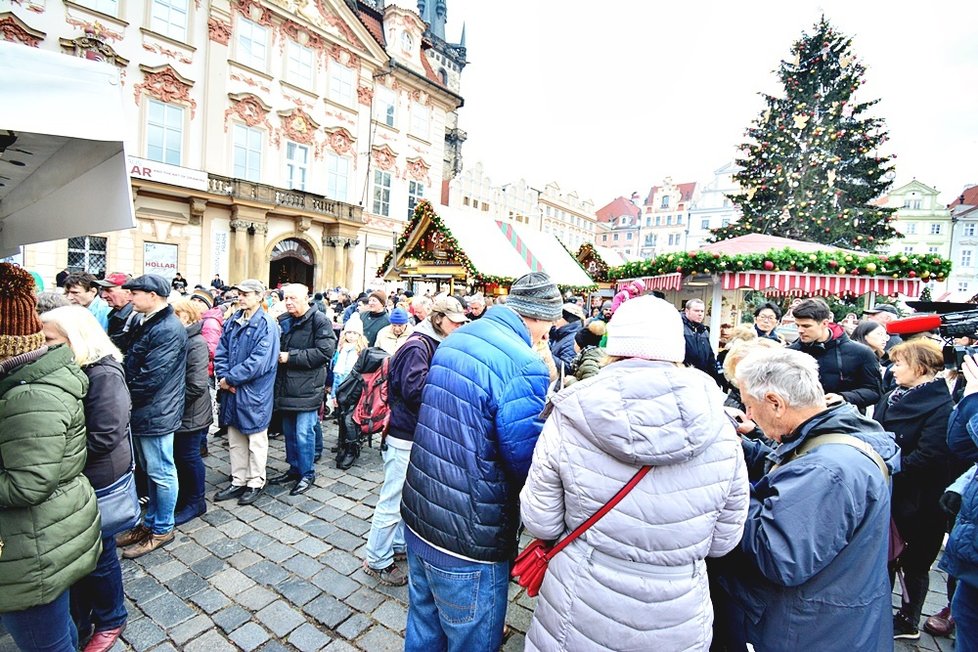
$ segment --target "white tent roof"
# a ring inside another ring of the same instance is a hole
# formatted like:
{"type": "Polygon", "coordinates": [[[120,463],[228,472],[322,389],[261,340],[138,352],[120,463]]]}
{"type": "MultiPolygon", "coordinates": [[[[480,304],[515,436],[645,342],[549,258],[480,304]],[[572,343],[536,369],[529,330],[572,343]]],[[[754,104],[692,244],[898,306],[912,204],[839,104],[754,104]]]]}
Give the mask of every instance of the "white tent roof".
{"type": "Polygon", "coordinates": [[[554,235],[535,231],[524,225],[499,222],[479,212],[436,206],[435,211],[458,242],[479,273],[488,275],[517,278],[533,270],[524,257],[504,234],[501,225],[512,229],[541,267],[558,285],[579,286],[593,285],[592,281],[575,259],[561,244],[554,235]]]}
{"type": "Polygon", "coordinates": [[[0,41],[0,257],[15,254],[19,245],[135,227],[130,181],[123,146],[125,122],[121,85],[118,70],[106,64],[0,41]]]}

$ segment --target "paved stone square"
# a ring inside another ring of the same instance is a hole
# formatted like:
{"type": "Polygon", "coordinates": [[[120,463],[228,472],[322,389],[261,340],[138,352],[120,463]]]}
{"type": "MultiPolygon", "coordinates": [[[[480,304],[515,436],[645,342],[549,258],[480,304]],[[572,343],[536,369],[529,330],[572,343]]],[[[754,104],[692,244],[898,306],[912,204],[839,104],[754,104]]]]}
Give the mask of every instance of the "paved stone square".
{"type": "MultiPolygon", "coordinates": [[[[402,650],[407,610],[407,587],[384,587],[361,570],[362,553],[383,475],[378,449],[365,448],[358,463],[347,472],[335,469],[329,448],[335,440],[335,428],[328,422],[324,458],[318,465],[315,487],[301,497],[288,496],[288,486],[271,486],[252,506],[239,506],[233,501],[210,503],[206,515],[179,528],[175,542],[137,560],[122,560],[130,622],[114,650],[201,652],[296,650],[302,652],[364,650],[370,652],[402,650]]],[[[515,632],[502,649],[508,652],[522,649],[535,602],[511,583],[507,621],[515,632]]],[[[210,455],[206,458],[208,499],[228,482],[229,465],[226,439],[209,436],[210,455]]],[[[919,641],[897,644],[897,651],[921,650],[945,652],[954,648],[951,639],[935,639],[924,633],[919,641]]],[[[270,441],[268,476],[285,469],[284,441],[280,437],[270,441]]],[[[935,571],[925,613],[934,613],[943,606],[944,578],[935,571]]],[[[11,639],[0,629],[0,652],[16,650],[11,639]]]]}

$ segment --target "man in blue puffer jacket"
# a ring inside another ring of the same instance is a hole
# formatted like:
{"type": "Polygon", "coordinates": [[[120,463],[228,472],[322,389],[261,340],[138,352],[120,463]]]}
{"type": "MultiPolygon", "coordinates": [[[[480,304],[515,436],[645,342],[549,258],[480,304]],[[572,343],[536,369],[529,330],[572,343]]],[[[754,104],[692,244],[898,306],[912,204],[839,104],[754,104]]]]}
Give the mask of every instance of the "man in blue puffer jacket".
{"type": "Polygon", "coordinates": [[[490,308],[479,320],[462,327],[436,349],[426,382],[403,493],[402,507],[410,577],[409,608],[405,641],[405,652],[447,649],[497,651],[502,643],[510,565],[516,551],[519,516],[519,493],[525,481],[542,423],[540,418],[549,382],[548,370],[531,347],[543,338],[561,314],[562,299],[558,288],[545,273],[532,272],[513,282],[506,305],[490,308]]]}
{"type": "MultiPolygon", "coordinates": [[[[956,626],[956,649],[961,651],[978,650],[978,474],[965,487],[962,494],[961,506],[939,567],[959,580],[951,603],[951,613],[956,626]]],[[[964,397],[954,410],[948,424],[948,444],[950,451],[963,460],[978,463],[978,365],[971,355],[964,360],[963,368],[967,383],[964,397]]]]}

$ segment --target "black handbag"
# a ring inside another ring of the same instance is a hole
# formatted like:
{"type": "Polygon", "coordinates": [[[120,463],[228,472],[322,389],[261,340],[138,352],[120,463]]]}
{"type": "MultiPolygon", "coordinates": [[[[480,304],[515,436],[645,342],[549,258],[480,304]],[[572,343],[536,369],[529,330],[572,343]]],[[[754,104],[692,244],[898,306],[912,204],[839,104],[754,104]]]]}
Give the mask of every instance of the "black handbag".
{"type": "Polygon", "coordinates": [[[110,537],[129,530],[138,525],[141,513],[134,475],[135,465],[135,454],[130,430],[129,439],[132,459],[129,470],[121,477],[109,486],[96,490],[95,493],[101,518],[101,532],[102,538],[110,537]]]}

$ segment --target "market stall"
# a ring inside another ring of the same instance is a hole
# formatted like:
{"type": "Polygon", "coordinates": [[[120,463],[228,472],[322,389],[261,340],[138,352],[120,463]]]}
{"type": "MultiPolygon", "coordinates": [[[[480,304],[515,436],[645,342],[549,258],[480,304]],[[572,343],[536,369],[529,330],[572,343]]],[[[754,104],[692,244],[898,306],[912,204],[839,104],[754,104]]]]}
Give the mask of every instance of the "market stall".
{"type": "Polygon", "coordinates": [[[395,251],[388,254],[377,274],[387,280],[400,280],[409,283],[433,283],[435,291],[455,292],[459,285],[467,292],[480,291],[491,294],[504,294],[512,281],[531,271],[547,272],[564,291],[587,292],[597,287],[579,263],[553,235],[535,231],[526,226],[493,219],[475,212],[439,206],[437,212],[428,201],[421,201],[397,241],[395,251]]]}
{"type": "Polygon", "coordinates": [[[134,227],[134,219],[130,180],[122,143],[126,125],[123,113],[122,86],[117,69],[104,64],[0,40],[0,257],[16,254],[21,245],[134,227]]]}
{"type": "Polygon", "coordinates": [[[696,251],[663,255],[653,260],[629,263],[609,271],[620,287],[637,278],[649,290],[672,291],[673,299],[691,287],[700,288],[710,309],[711,338],[717,346],[725,296],[728,307],[738,305],[740,296],[732,293],[747,289],[780,296],[860,296],[866,294],[913,298],[920,294],[922,283],[930,280],[943,281],[950,270],[950,262],[936,255],[886,254],[868,254],[807,242],[756,234],[752,234],[705,246],[696,251]]]}

